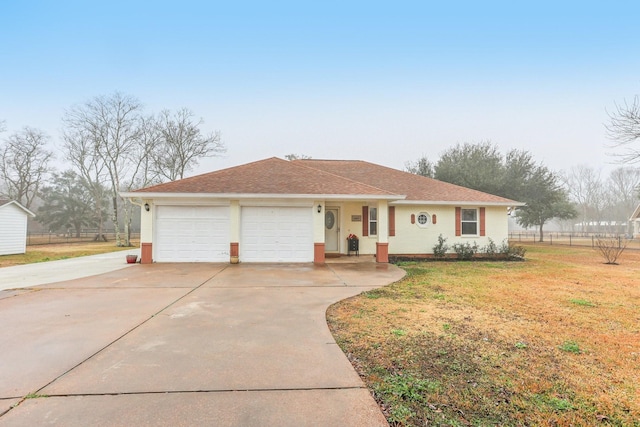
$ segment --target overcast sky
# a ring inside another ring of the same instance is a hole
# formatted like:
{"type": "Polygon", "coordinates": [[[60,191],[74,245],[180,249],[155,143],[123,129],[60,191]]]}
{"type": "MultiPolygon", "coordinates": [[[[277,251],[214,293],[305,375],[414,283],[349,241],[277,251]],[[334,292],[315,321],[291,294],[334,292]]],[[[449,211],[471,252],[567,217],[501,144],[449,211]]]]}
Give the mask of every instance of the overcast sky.
{"type": "Polygon", "coordinates": [[[223,158],[205,160],[195,172],[204,172],[273,156],[300,153],[316,158],[361,159],[401,169],[406,161],[425,156],[435,160],[443,151],[457,143],[491,140],[504,151],[514,148],[531,151],[536,159],[557,170],[580,164],[608,168],[613,161],[603,125],[615,103],[631,99],[640,92],[640,1],[457,1],[323,2],[177,1],[1,0],[0,5],[0,116],[8,128],[1,138],[27,125],[45,130],[58,144],[63,111],[96,96],[121,92],[139,98],[149,112],[187,107],[205,120],[204,130],[220,130],[229,152],[223,158]]]}

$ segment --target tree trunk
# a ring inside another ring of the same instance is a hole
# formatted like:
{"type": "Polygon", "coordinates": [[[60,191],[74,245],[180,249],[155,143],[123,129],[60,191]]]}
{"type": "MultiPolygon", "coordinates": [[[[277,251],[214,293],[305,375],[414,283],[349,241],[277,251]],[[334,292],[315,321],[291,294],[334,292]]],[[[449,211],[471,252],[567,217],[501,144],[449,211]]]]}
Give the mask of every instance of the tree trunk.
{"type": "Polygon", "coordinates": [[[116,246],[120,247],[123,246],[121,239],[120,231],[119,226],[118,210],[117,201],[117,195],[114,195],[112,199],[113,205],[113,210],[112,219],[114,226],[115,236],[116,242],[116,246]]]}
{"type": "Polygon", "coordinates": [[[124,232],[124,246],[131,247],[130,236],[131,211],[130,203],[127,200],[123,200],[124,232]]]}
{"type": "Polygon", "coordinates": [[[539,233],[540,235],[539,242],[543,242],[544,241],[543,232],[543,223],[540,224],[539,233]]]}

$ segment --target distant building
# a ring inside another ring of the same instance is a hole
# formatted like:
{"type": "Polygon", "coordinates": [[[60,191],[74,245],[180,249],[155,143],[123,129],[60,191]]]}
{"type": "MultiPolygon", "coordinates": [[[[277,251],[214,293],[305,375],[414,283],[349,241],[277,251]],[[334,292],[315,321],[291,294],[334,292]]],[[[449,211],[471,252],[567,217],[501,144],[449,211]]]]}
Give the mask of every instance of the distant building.
{"type": "Polygon", "coordinates": [[[636,238],[640,238],[640,205],[638,205],[629,220],[632,222],[633,226],[633,237],[636,238]]]}

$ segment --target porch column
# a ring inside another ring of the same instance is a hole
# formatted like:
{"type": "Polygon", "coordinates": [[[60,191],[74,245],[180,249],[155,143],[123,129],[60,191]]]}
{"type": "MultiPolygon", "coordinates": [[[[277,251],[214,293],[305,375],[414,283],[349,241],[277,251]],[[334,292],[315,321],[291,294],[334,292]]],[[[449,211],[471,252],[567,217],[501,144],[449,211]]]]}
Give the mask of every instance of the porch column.
{"type": "Polygon", "coordinates": [[[388,216],[388,202],[384,200],[378,202],[378,207],[377,211],[378,219],[378,238],[376,244],[376,261],[380,263],[388,263],[388,223],[389,219],[388,216]]]}
{"type": "Polygon", "coordinates": [[[325,201],[315,200],[313,206],[313,228],[314,250],[314,263],[321,264],[325,264],[325,229],[324,225],[325,211],[325,201]]]}
{"type": "Polygon", "coordinates": [[[144,200],[144,203],[141,212],[140,249],[141,247],[140,260],[141,264],[149,264],[153,262],[152,248],[153,234],[153,214],[155,210],[155,206],[152,200],[144,200]],[[147,212],[144,206],[146,203],[151,208],[147,212]]]}
{"type": "Polygon", "coordinates": [[[239,248],[240,226],[240,205],[238,200],[230,200],[230,228],[229,232],[230,242],[230,263],[235,264],[239,262],[239,248]]]}

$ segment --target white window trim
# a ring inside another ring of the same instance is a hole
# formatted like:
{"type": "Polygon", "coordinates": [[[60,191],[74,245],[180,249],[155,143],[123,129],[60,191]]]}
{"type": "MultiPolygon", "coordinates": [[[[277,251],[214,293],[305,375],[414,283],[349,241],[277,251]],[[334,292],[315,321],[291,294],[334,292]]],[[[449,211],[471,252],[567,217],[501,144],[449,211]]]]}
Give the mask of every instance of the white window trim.
{"type": "Polygon", "coordinates": [[[416,216],[415,222],[418,227],[423,228],[427,228],[429,225],[431,221],[431,217],[430,216],[427,212],[423,211],[420,211],[416,216]],[[426,222],[423,224],[420,223],[419,219],[423,214],[426,218],[426,222]]]}
{"type": "Polygon", "coordinates": [[[460,227],[461,237],[478,237],[480,230],[479,231],[480,226],[479,209],[477,208],[461,208],[460,219],[460,223],[461,221],[460,227]],[[468,233],[464,233],[464,229],[463,224],[466,223],[476,223],[476,231],[474,234],[468,233]],[[464,210],[472,210],[476,212],[475,218],[476,217],[475,221],[464,221],[464,210]]]}
{"type": "Polygon", "coordinates": [[[377,219],[378,215],[378,211],[377,206],[369,206],[368,211],[368,216],[367,220],[368,232],[369,237],[377,237],[378,234],[379,220],[377,219]],[[372,222],[376,224],[376,233],[372,233],[371,230],[371,226],[372,222]],[[371,219],[371,215],[373,210],[375,210],[376,214],[376,219],[374,220],[371,219]]]}

